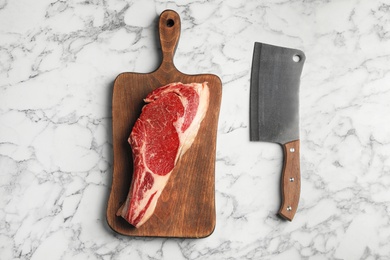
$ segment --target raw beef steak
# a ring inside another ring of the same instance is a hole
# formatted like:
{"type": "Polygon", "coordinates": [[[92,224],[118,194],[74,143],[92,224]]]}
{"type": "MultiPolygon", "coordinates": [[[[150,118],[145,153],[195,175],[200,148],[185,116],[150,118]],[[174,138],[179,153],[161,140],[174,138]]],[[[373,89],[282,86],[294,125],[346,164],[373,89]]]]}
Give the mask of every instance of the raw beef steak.
{"type": "Polygon", "coordinates": [[[162,192],[175,166],[179,159],[187,150],[192,144],[197,134],[199,128],[208,108],[209,100],[209,90],[206,82],[202,84],[198,83],[185,84],[179,83],[173,83],[159,88],[151,92],[144,100],[147,104],[143,107],[142,112],[135,124],[128,140],[132,148],[134,167],[133,177],[129,193],[125,202],[118,211],[117,215],[124,218],[135,227],[139,227],[147,221],[154,212],[158,199],[162,192]]]}

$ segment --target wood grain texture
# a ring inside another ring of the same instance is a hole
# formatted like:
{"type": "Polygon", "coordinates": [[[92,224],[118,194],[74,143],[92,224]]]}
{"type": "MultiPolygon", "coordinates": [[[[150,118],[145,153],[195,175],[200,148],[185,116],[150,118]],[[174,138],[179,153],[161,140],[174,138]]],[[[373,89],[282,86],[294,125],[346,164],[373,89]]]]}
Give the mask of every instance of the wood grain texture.
{"type": "Polygon", "coordinates": [[[173,62],[174,53],[178,43],[180,34],[180,17],[175,11],[167,10],[160,15],[159,24],[159,33],[162,51],[162,61],[160,66],[156,71],[147,74],[135,73],[122,73],[116,79],[114,84],[112,105],[113,129],[113,143],[114,159],[112,185],[107,210],[107,222],[112,229],[120,234],[132,236],[174,237],[195,238],[206,237],[212,233],[216,225],[215,208],[215,167],[216,137],[222,90],[221,80],[216,76],[211,74],[189,75],[184,74],[177,70],[173,62]],[[137,229],[128,223],[121,217],[116,216],[116,212],[125,200],[128,193],[133,172],[133,165],[131,148],[127,141],[133,126],[140,113],[144,104],[143,99],[153,90],[161,86],[174,82],[191,83],[195,82],[200,83],[207,81],[210,89],[210,101],[209,108],[193,144],[177,164],[163,192],[160,197],[154,215],[143,225],[137,229]]]}
{"type": "Polygon", "coordinates": [[[290,142],[283,145],[284,155],[284,160],[282,176],[281,184],[282,196],[282,202],[281,206],[279,210],[279,215],[291,222],[294,217],[298,207],[300,194],[300,143],[299,139],[294,141],[290,142]]]}

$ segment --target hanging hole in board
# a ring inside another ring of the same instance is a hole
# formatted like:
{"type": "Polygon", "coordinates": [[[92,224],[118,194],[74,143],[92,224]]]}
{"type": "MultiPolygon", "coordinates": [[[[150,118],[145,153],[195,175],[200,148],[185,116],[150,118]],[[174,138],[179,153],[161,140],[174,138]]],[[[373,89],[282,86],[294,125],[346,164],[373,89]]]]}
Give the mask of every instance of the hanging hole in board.
{"type": "Polygon", "coordinates": [[[296,53],[293,57],[293,61],[295,62],[299,62],[301,59],[301,57],[297,54],[296,53]]]}
{"type": "Polygon", "coordinates": [[[174,20],[170,19],[168,19],[166,23],[167,27],[173,27],[175,23],[174,24],[174,20]]]}

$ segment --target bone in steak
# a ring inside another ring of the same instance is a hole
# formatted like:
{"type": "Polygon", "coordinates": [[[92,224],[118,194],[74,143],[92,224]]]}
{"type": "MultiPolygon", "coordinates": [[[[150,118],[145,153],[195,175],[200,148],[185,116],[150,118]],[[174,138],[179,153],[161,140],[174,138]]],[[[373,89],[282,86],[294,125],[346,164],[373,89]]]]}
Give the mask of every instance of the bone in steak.
{"type": "Polygon", "coordinates": [[[147,104],[143,107],[142,112],[135,124],[128,140],[131,146],[133,155],[133,176],[130,189],[126,201],[117,212],[117,216],[121,216],[134,226],[138,228],[148,220],[154,212],[158,199],[162,192],[175,166],[179,159],[187,150],[192,144],[196,136],[202,121],[208,108],[209,100],[209,90],[206,82],[202,84],[198,83],[184,84],[180,83],[172,83],[152,91],[144,100],[147,104]]]}

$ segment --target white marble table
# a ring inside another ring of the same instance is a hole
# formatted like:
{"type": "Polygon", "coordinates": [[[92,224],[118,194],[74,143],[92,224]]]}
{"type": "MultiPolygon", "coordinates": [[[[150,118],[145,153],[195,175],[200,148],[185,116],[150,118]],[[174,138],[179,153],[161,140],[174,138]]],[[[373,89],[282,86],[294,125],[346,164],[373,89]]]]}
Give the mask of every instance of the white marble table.
{"type": "Polygon", "coordinates": [[[390,259],[390,1],[193,1],[107,1],[1,0],[0,8],[0,259],[294,259],[390,259]],[[216,73],[223,81],[223,96],[217,141],[216,187],[217,224],[214,233],[205,239],[130,238],[116,234],[106,224],[105,213],[112,175],[111,99],[113,81],[120,72],[150,72],[157,68],[160,60],[156,30],[158,15],[165,9],[175,9],[182,17],[182,32],[175,60],[177,68],[185,73],[216,73]],[[274,144],[249,142],[249,82],[253,45],[255,41],[301,49],[307,56],[302,77],[300,95],[302,192],[299,210],[293,222],[289,223],[276,217],[280,201],[279,184],[282,161],[281,147],[274,144]]]}

